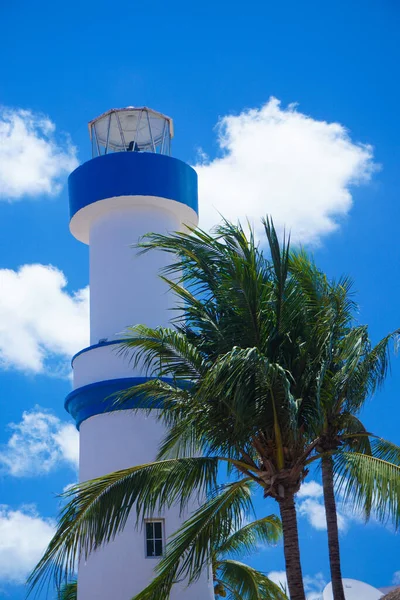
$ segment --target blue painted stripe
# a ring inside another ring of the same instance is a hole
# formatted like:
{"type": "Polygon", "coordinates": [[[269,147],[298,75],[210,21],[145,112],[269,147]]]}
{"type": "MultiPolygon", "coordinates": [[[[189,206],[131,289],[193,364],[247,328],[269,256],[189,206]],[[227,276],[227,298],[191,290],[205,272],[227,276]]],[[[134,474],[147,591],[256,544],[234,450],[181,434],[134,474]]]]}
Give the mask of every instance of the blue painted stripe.
{"type": "Polygon", "coordinates": [[[79,351],[72,357],[71,362],[71,366],[73,367],[74,360],[79,356],[94,349],[99,348],[106,346],[113,345],[118,345],[122,343],[128,341],[125,339],[119,339],[115,340],[107,341],[91,345],[91,346],[86,347],[79,351]]]}
{"type": "Polygon", "coordinates": [[[182,161],[168,156],[142,152],[120,152],[97,157],[86,162],[71,173],[68,180],[69,192],[70,214],[71,219],[79,210],[97,201],[113,197],[134,195],[151,196],[166,198],[185,204],[198,213],[198,197],[197,174],[194,169],[182,161]]]}
{"type": "MultiPolygon", "coordinates": [[[[148,401],[138,394],[119,407],[115,406],[116,394],[130,388],[144,383],[150,379],[145,377],[133,377],[131,378],[123,378],[111,380],[106,380],[86,385],[76,389],[67,396],[65,402],[65,408],[70,415],[74,418],[78,429],[83,421],[93,416],[117,410],[126,410],[136,408],[148,408],[148,401]]],[[[173,383],[173,379],[163,378],[163,382],[173,383]]]]}

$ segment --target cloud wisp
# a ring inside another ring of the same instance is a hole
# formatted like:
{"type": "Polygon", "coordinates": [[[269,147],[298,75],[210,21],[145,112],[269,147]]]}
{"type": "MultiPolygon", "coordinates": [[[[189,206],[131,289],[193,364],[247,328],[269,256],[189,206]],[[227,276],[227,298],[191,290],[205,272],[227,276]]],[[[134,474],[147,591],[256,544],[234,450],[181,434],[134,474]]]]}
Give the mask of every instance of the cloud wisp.
{"type": "Polygon", "coordinates": [[[21,584],[25,583],[26,578],[43,554],[55,531],[55,524],[52,520],[40,517],[34,506],[27,505],[15,510],[6,505],[0,505],[0,581],[15,584],[21,584]]]}
{"type": "Polygon", "coordinates": [[[394,572],[392,580],[393,585],[400,585],[400,570],[395,572],[394,572]]]}
{"type": "Polygon", "coordinates": [[[8,425],[10,436],[8,440],[0,449],[0,472],[16,477],[33,477],[47,474],[61,466],[68,466],[75,470],[78,466],[79,444],[79,436],[78,432],[73,424],[61,421],[58,417],[36,406],[32,411],[24,412],[20,423],[12,423],[8,425]]]}
{"type": "Polygon", "coordinates": [[[0,269],[0,288],[2,292],[0,296],[0,367],[6,368],[10,367],[34,373],[44,372],[48,361],[55,357],[66,365],[73,354],[88,344],[89,338],[89,289],[85,288],[71,294],[66,291],[67,280],[61,271],[49,265],[32,264],[22,266],[16,271],[8,269],[0,269]]]}
{"type": "Polygon", "coordinates": [[[42,195],[54,195],[60,192],[63,181],[68,174],[79,165],[76,156],[76,149],[71,143],[67,136],[57,137],[55,124],[46,116],[27,110],[0,107],[0,200],[15,201],[25,197],[34,197],[42,195]]]}
{"type": "Polygon", "coordinates": [[[231,220],[244,222],[248,218],[259,234],[261,230],[260,218],[271,213],[277,227],[291,230],[293,240],[305,243],[318,243],[323,236],[337,229],[341,219],[349,213],[353,202],[352,191],[354,187],[368,182],[377,167],[373,159],[373,147],[354,141],[345,127],[338,123],[317,120],[299,111],[294,103],[285,108],[276,98],[272,98],[259,109],[246,110],[237,115],[225,116],[219,120],[216,130],[219,156],[211,160],[201,152],[196,168],[199,178],[200,208],[200,225],[207,229],[215,225],[222,216],[231,220]]]}
{"type": "MultiPolygon", "coordinates": [[[[311,479],[311,481],[303,483],[297,495],[297,505],[299,515],[307,519],[310,525],[317,530],[327,530],[325,507],[323,501],[323,487],[317,482],[311,479]]],[[[338,528],[340,532],[346,532],[351,523],[359,523],[363,522],[362,516],[356,513],[348,503],[345,505],[339,495],[336,502],[337,510],[337,514],[338,528]]]]}

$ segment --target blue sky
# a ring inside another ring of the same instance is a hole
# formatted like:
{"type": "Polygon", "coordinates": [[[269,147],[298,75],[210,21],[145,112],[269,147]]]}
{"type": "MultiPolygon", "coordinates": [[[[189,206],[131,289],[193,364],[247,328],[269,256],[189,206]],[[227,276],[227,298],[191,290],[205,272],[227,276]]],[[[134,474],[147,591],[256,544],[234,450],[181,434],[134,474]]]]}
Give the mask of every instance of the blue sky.
{"type": "MultiPolygon", "coordinates": [[[[62,405],[69,388],[68,357],[87,343],[88,250],[69,235],[66,175],[75,165],[90,158],[87,122],[109,108],[145,104],[172,116],[175,122],[174,155],[198,167],[200,182],[200,211],[204,227],[217,221],[215,208],[230,218],[249,216],[256,223],[263,214],[271,213],[279,226],[291,226],[295,238],[311,246],[319,265],[334,277],[346,272],[354,278],[360,307],[359,321],[369,323],[374,341],[399,326],[399,253],[398,243],[400,131],[398,112],[400,86],[398,81],[400,8],[395,0],[316,2],[257,2],[247,5],[223,0],[192,5],[177,0],[144,2],[26,2],[1,4],[0,71],[0,378],[1,392],[0,433],[0,595],[18,600],[24,598],[23,579],[40,554],[40,542],[49,536],[58,504],[56,494],[76,479],[76,436],[62,405]]],[[[399,537],[376,523],[366,526],[343,512],[341,538],[344,575],[365,580],[375,586],[390,585],[398,570],[399,537]]],[[[309,583],[310,599],[329,578],[323,515],[318,484],[302,490],[299,519],[304,571],[309,583]]],[[[366,406],[364,419],[368,427],[398,444],[400,361],[395,359],[385,389],[366,406]]],[[[282,548],[261,551],[251,562],[266,571],[283,571],[282,548]]],[[[259,511],[275,510],[258,502],[259,511]]]]}

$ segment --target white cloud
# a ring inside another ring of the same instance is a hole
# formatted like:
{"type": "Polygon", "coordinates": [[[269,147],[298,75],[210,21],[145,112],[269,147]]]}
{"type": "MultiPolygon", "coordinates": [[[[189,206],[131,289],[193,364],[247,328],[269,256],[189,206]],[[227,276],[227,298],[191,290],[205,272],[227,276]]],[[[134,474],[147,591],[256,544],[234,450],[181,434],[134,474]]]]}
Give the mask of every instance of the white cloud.
{"type": "Polygon", "coordinates": [[[0,268],[0,366],[16,368],[37,373],[46,371],[46,361],[56,357],[66,359],[89,343],[89,289],[85,288],[71,294],[66,291],[67,280],[62,272],[54,267],[38,264],[20,266],[18,271],[0,268]]]}
{"type": "MultiPolygon", "coordinates": [[[[303,578],[304,586],[307,600],[322,600],[322,594],[323,590],[326,585],[324,578],[322,573],[318,573],[312,577],[307,575],[303,578]]],[[[285,571],[272,571],[268,573],[268,577],[277,585],[282,587],[288,593],[287,576],[285,571]]]]}
{"type": "Polygon", "coordinates": [[[62,421],[55,416],[36,407],[32,411],[23,413],[20,423],[10,423],[11,435],[7,443],[0,447],[0,469],[4,472],[16,477],[35,476],[48,473],[62,463],[76,469],[78,465],[79,443],[79,435],[74,425],[62,421]]]}
{"type": "Polygon", "coordinates": [[[304,576],[304,583],[307,600],[322,600],[322,592],[326,586],[326,582],[322,573],[318,573],[313,576],[304,576]]]}
{"type": "Polygon", "coordinates": [[[59,426],[58,431],[54,435],[54,440],[59,449],[64,460],[73,465],[78,466],[79,456],[79,436],[76,427],[70,423],[64,423],[59,426]]]}
{"type": "Polygon", "coordinates": [[[199,161],[195,166],[199,176],[200,212],[200,225],[207,229],[219,221],[221,215],[233,221],[249,219],[260,232],[260,218],[271,213],[278,228],[285,226],[290,229],[295,240],[305,242],[317,242],[320,237],[335,230],[341,218],[347,215],[352,205],[351,187],[368,182],[376,167],[373,162],[373,150],[371,146],[354,142],[342,124],[316,120],[298,111],[293,104],[284,109],[276,98],[271,98],[268,103],[258,109],[247,110],[235,116],[222,117],[217,126],[217,139],[221,156],[211,160],[201,155],[199,161]]]}
{"type": "Polygon", "coordinates": [[[26,506],[14,511],[8,506],[0,504],[0,580],[11,583],[20,584],[24,583],[27,576],[41,557],[53,534],[55,526],[52,520],[40,518],[34,507],[26,506]]]}
{"type": "MultiPolygon", "coordinates": [[[[299,515],[305,517],[313,528],[320,530],[326,530],[327,528],[325,508],[323,502],[323,487],[317,482],[311,479],[311,481],[303,483],[297,495],[297,499],[301,501],[297,502],[297,507],[299,515]]],[[[346,527],[346,522],[343,516],[338,510],[337,514],[339,530],[344,530],[346,527]]]]}
{"type": "Polygon", "coordinates": [[[288,591],[287,578],[287,576],[285,571],[272,571],[268,573],[268,578],[286,591],[288,591]]]}
{"type": "Polygon", "coordinates": [[[311,479],[311,481],[303,483],[298,493],[297,494],[297,498],[321,498],[323,495],[323,487],[317,482],[311,479]]]}
{"type": "MultiPolygon", "coordinates": [[[[325,507],[323,503],[323,488],[318,482],[311,480],[311,481],[303,483],[297,495],[297,507],[299,515],[306,518],[312,527],[318,530],[327,530],[325,507]]],[[[362,522],[362,517],[354,511],[350,504],[344,504],[339,496],[336,500],[337,515],[338,527],[339,531],[343,532],[347,530],[351,522],[359,523],[362,522]]]]}
{"type": "Polygon", "coordinates": [[[392,581],[393,585],[400,585],[400,571],[396,571],[393,575],[392,581]]]}
{"type": "Polygon", "coordinates": [[[58,139],[55,134],[55,125],[48,117],[25,110],[0,107],[0,199],[14,201],[24,196],[53,195],[59,193],[61,186],[61,180],[79,164],[76,158],[76,150],[71,144],[68,138],[58,139]]]}
{"type": "MultiPolygon", "coordinates": [[[[312,527],[318,530],[327,530],[325,509],[323,504],[310,498],[308,498],[301,502],[298,507],[298,511],[300,515],[306,517],[312,527]]],[[[338,519],[338,521],[339,530],[340,528],[338,519]]]]}

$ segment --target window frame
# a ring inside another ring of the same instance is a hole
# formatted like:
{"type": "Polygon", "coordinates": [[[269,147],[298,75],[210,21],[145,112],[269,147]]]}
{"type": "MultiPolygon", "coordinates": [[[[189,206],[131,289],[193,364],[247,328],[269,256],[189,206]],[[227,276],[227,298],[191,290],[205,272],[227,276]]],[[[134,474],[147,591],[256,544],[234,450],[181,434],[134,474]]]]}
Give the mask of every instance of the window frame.
{"type": "Polygon", "coordinates": [[[144,520],[144,550],[146,559],[159,559],[163,557],[165,553],[165,519],[161,518],[149,518],[144,520]],[[147,537],[147,525],[153,523],[161,523],[161,538],[154,537],[150,538],[147,537]],[[161,539],[162,551],[160,555],[148,555],[147,551],[147,547],[148,541],[152,541],[154,545],[154,542],[161,539]]]}

